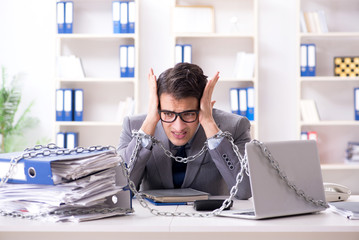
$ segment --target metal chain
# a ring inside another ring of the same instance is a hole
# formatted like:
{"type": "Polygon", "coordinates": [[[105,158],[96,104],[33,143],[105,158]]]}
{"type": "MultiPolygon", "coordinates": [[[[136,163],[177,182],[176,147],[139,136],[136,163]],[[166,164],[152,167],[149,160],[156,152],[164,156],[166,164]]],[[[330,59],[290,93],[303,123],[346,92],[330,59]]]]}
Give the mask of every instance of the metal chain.
{"type": "MultiPolygon", "coordinates": [[[[219,138],[223,137],[228,139],[232,146],[232,148],[236,155],[242,167],[236,177],[236,184],[231,188],[229,197],[225,200],[220,208],[216,209],[211,212],[203,213],[169,212],[161,212],[150,207],[143,197],[137,190],[135,185],[129,178],[129,172],[138,154],[142,138],[147,138],[151,140],[154,145],[158,144],[164,151],[167,156],[181,162],[188,163],[186,162],[192,161],[197,157],[201,155],[208,150],[208,140],[205,141],[204,146],[196,155],[185,158],[180,157],[180,158],[174,156],[170,151],[165,149],[162,143],[155,138],[155,137],[140,133],[134,129],[132,133],[136,140],[136,145],[129,162],[129,168],[124,168],[124,174],[128,179],[130,188],[138,200],[142,207],[147,208],[153,215],[168,216],[184,216],[207,217],[219,215],[224,209],[228,207],[238,190],[239,184],[243,181],[244,173],[249,176],[248,159],[247,155],[243,156],[240,153],[237,145],[235,145],[232,135],[227,131],[215,135],[213,138],[219,138]]],[[[284,171],[281,170],[278,162],[274,158],[268,148],[261,142],[257,140],[252,140],[251,143],[253,143],[261,149],[264,155],[271,165],[277,172],[279,177],[300,197],[306,201],[317,206],[321,206],[328,209],[329,205],[324,200],[314,200],[314,198],[304,193],[304,191],[297,187],[294,183],[290,182],[284,171]]]]}
{"type": "MultiPolygon", "coordinates": [[[[173,155],[172,152],[166,149],[165,148],[161,141],[157,140],[155,137],[144,134],[139,132],[133,129],[132,133],[133,137],[136,137],[136,145],[134,150],[131,156],[131,159],[135,159],[136,156],[139,148],[139,143],[141,143],[141,138],[146,138],[153,142],[152,143],[153,145],[157,145],[162,148],[166,156],[170,158],[175,159],[177,162],[186,163],[193,161],[200,156],[205,153],[208,149],[208,141],[205,142],[204,145],[200,151],[194,155],[185,158],[178,156],[173,155]]],[[[216,138],[220,136],[216,134],[213,138],[216,138]]]]}
{"type": "MultiPolygon", "coordinates": [[[[208,140],[205,141],[201,150],[196,154],[186,158],[174,156],[169,150],[165,149],[164,145],[158,140],[155,137],[140,133],[134,129],[132,135],[136,138],[136,142],[134,150],[131,155],[130,160],[127,167],[121,156],[117,155],[121,158],[121,164],[123,173],[127,180],[130,189],[138,200],[141,206],[149,210],[153,215],[160,216],[182,216],[207,217],[219,215],[222,211],[230,205],[232,200],[238,191],[239,183],[241,183],[245,174],[249,176],[248,161],[247,155],[243,156],[240,153],[237,145],[235,145],[232,135],[228,132],[223,132],[214,136],[213,138],[227,138],[231,144],[234,151],[241,165],[240,171],[236,177],[236,184],[230,189],[230,195],[223,203],[221,207],[210,212],[205,213],[171,212],[164,212],[150,207],[148,203],[137,190],[134,182],[130,180],[130,170],[136,159],[139,151],[141,142],[143,138],[149,139],[153,145],[159,145],[164,151],[165,155],[179,162],[187,163],[192,161],[203,154],[208,150],[208,140]]],[[[109,146],[105,147],[98,146],[94,146],[87,148],[80,147],[69,150],[70,149],[62,149],[53,144],[45,146],[38,145],[30,149],[25,149],[25,152],[21,155],[11,159],[9,170],[3,179],[1,180],[0,187],[7,182],[14,168],[20,159],[33,158],[39,156],[60,155],[64,155],[84,152],[85,151],[91,152],[97,150],[101,150],[113,148],[116,151],[114,147],[109,146]],[[57,149],[56,151],[52,149],[57,149]]],[[[316,200],[312,197],[304,193],[304,191],[297,187],[294,183],[290,182],[284,171],[281,170],[279,164],[274,158],[268,148],[261,142],[257,140],[252,140],[251,142],[258,146],[271,165],[276,171],[281,179],[300,197],[306,201],[317,206],[328,208],[329,206],[324,200],[316,200]]],[[[7,215],[15,217],[31,218],[44,217],[51,214],[61,215],[68,214],[105,213],[118,210],[121,211],[124,209],[110,208],[88,211],[81,209],[70,211],[56,211],[39,215],[22,215],[18,213],[10,213],[0,210],[0,215],[7,215]]]]}
{"type": "Polygon", "coordinates": [[[322,200],[314,200],[314,198],[306,194],[305,193],[302,189],[298,188],[294,183],[289,180],[285,172],[280,169],[279,163],[275,160],[273,156],[269,150],[264,144],[257,140],[252,140],[253,143],[259,147],[264,155],[271,165],[276,171],[278,175],[286,184],[290,188],[295,191],[295,193],[306,201],[315,205],[327,208],[330,206],[324,201],[322,200]]]}
{"type": "MultiPolygon", "coordinates": [[[[12,158],[10,162],[10,166],[8,171],[1,181],[0,186],[1,188],[6,183],[11,175],[14,168],[19,161],[23,159],[28,159],[37,157],[54,156],[68,155],[89,152],[108,150],[113,149],[117,155],[116,149],[112,146],[91,146],[87,148],[82,147],[78,147],[70,149],[61,148],[52,143],[45,145],[37,145],[32,148],[26,148],[23,153],[16,157],[12,158]]],[[[86,209],[77,208],[71,209],[56,210],[45,213],[37,214],[27,214],[16,212],[12,212],[0,209],[0,215],[5,216],[17,217],[29,219],[36,219],[42,217],[63,216],[67,216],[87,214],[102,214],[121,213],[126,214],[134,211],[131,209],[126,209],[118,207],[112,208],[103,208],[99,209],[90,207],[86,209]]],[[[121,162],[122,168],[125,168],[123,162],[121,162]]]]}

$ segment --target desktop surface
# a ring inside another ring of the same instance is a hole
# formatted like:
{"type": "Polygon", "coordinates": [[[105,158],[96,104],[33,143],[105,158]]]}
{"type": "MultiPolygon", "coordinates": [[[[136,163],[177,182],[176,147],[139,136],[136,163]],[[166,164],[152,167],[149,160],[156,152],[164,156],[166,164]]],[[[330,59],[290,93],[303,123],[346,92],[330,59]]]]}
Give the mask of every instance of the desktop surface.
{"type": "MultiPolygon", "coordinates": [[[[121,238],[132,239],[185,239],[217,239],[221,238],[234,239],[238,239],[240,235],[246,239],[258,239],[262,238],[271,239],[311,239],[359,239],[359,220],[349,220],[344,217],[334,213],[328,209],[319,213],[277,218],[262,220],[250,220],[221,217],[189,217],[155,216],[141,206],[135,198],[133,204],[135,212],[129,215],[79,223],[54,223],[35,220],[31,220],[0,216],[0,240],[7,239],[49,239],[53,240],[62,239],[90,240],[95,239],[117,239],[121,238]]],[[[168,206],[157,206],[150,204],[149,206],[160,211],[179,212],[195,212],[192,206],[188,205],[168,206]]],[[[249,209],[252,205],[251,200],[235,200],[232,209],[249,209]]],[[[351,196],[349,201],[359,201],[359,196],[351,196]]]]}

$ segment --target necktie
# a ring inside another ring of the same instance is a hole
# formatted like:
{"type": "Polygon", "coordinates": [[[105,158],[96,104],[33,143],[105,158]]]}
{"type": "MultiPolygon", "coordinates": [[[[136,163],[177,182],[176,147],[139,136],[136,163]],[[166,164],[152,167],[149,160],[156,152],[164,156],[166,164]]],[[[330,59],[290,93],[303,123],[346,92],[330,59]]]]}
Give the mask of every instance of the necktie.
{"type": "MultiPolygon", "coordinates": [[[[186,170],[186,168],[187,164],[185,163],[178,162],[174,160],[173,164],[172,165],[173,181],[175,189],[176,188],[180,188],[183,182],[186,170]]],[[[187,157],[185,150],[185,145],[184,145],[180,147],[179,146],[175,156],[179,156],[184,158],[187,157]]]]}

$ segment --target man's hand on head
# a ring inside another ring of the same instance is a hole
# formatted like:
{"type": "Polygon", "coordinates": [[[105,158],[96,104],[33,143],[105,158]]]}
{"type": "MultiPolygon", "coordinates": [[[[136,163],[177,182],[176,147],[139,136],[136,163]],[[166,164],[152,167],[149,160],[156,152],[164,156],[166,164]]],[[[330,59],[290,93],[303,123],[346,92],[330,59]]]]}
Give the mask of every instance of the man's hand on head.
{"type": "Polygon", "coordinates": [[[203,93],[200,103],[199,121],[202,126],[203,127],[206,134],[207,138],[209,138],[218,133],[219,129],[213,118],[212,112],[215,101],[212,101],[212,96],[214,88],[218,81],[219,77],[219,72],[217,72],[214,76],[213,78],[208,81],[203,93]]]}

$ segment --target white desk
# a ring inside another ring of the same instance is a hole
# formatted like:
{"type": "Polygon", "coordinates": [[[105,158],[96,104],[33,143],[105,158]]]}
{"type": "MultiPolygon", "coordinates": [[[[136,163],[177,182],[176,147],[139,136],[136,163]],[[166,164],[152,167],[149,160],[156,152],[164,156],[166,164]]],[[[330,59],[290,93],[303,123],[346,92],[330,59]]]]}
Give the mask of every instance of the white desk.
{"type": "MultiPolygon", "coordinates": [[[[198,217],[165,217],[153,216],[148,210],[143,209],[135,199],[133,203],[135,212],[129,216],[116,217],[94,221],[85,222],[77,224],[71,223],[52,223],[7,217],[0,217],[0,240],[7,239],[16,240],[14,239],[28,240],[33,239],[40,240],[44,239],[49,240],[91,240],[124,239],[128,240],[137,239],[156,240],[161,239],[182,240],[199,239],[217,239],[221,240],[230,239],[291,239],[289,240],[309,239],[344,240],[359,239],[359,220],[348,220],[344,217],[333,213],[328,210],[317,214],[313,214],[272,219],[268,220],[247,220],[219,217],[200,218],[198,217]]],[[[194,212],[191,206],[150,206],[162,211],[177,211],[194,212]]],[[[251,205],[251,201],[236,201],[234,205],[235,209],[247,208],[251,205]]],[[[352,196],[351,201],[359,201],[359,196],[352,196]]]]}

